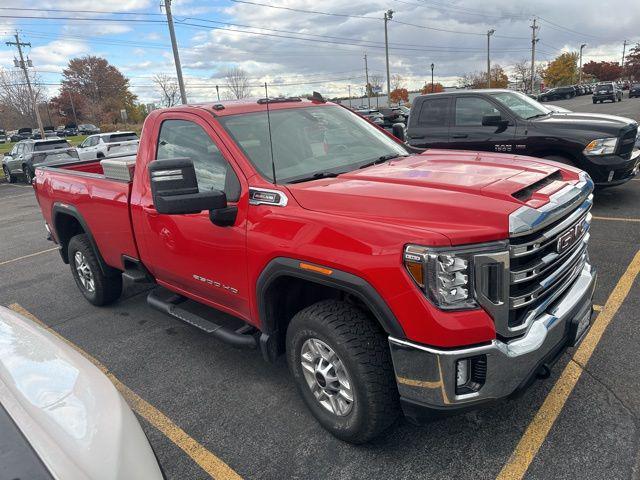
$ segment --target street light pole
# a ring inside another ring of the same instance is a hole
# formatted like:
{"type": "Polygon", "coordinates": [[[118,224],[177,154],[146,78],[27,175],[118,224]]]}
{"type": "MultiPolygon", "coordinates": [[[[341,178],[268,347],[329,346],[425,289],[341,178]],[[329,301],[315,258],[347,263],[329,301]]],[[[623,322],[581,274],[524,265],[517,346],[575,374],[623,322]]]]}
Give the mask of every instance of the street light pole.
{"type": "Polygon", "coordinates": [[[588,45],[586,44],[581,44],[580,48],[579,63],[579,84],[582,84],[582,72],[583,54],[583,49],[588,45]]]}
{"type": "Polygon", "coordinates": [[[364,57],[365,72],[366,80],[366,89],[365,87],[368,104],[369,111],[371,109],[370,94],[370,90],[369,79],[368,70],[367,55],[365,52],[364,57]]]}
{"type": "Polygon", "coordinates": [[[187,99],[185,87],[182,74],[182,70],[175,33],[171,9],[171,0],[164,0],[164,3],[169,30],[177,76],[181,97],[182,104],[187,104],[187,99]]]}
{"type": "Polygon", "coordinates": [[[487,31],[487,88],[491,88],[491,76],[490,55],[490,38],[495,32],[494,28],[487,31]]]}
{"type": "Polygon", "coordinates": [[[431,66],[431,93],[434,93],[434,63],[431,63],[430,68],[431,66]]]}
{"type": "Polygon", "coordinates": [[[622,64],[621,62],[622,72],[622,77],[624,80],[624,72],[625,62],[626,46],[628,45],[628,41],[626,40],[624,40],[623,45],[622,64]]]}
{"type": "Polygon", "coordinates": [[[389,10],[384,13],[384,23],[385,45],[386,64],[387,84],[387,100],[388,106],[391,106],[391,102],[390,95],[391,92],[390,87],[390,72],[389,61],[388,38],[388,26],[387,28],[388,21],[392,19],[393,15],[393,10],[389,10]]]}

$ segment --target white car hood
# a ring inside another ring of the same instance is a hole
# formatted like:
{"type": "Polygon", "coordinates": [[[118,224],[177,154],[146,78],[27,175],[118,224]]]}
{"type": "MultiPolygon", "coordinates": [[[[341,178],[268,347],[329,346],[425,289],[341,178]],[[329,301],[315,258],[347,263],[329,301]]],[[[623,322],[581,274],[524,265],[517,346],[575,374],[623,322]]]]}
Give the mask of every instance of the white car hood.
{"type": "Polygon", "coordinates": [[[38,325],[13,311],[0,306],[0,401],[54,477],[58,479],[163,479],[154,454],[135,416],[108,378],[93,364],[73,348],[38,325]]]}

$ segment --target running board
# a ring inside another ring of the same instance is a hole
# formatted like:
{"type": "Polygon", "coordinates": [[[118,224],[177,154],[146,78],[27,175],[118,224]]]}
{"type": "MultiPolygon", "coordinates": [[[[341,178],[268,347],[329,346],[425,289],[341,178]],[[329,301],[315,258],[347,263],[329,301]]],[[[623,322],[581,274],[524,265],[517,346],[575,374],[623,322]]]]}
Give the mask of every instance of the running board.
{"type": "Polygon", "coordinates": [[[154,288],[147,296],[147,303],[153,308],[171,316],[183,322],[191,325],[215,337],[220,340],[237,347],[253,349],[257,349],[258,343],[257,338],[249,333],[246,333],[253,329],[246,325],[236,330],[217,324],[198,315],[181,308],[179,304],[187,300],[187,298],[176,294],[168,298],[162,298],[154,288]]]}

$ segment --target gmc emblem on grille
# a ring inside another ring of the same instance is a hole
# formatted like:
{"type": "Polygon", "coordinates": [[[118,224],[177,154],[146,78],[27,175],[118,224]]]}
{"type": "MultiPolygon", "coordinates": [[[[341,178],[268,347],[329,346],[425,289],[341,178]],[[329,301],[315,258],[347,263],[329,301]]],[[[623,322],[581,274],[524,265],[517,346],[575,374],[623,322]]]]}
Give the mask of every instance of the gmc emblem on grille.
{"type": "Polygon", "coordinates": [[[584,227],[582,221],[569,230],[565,232],[559,236],[557,241],[556,248],[557,253],[562,253],[572,246],[581,236],[584,231],[584,227]]]}

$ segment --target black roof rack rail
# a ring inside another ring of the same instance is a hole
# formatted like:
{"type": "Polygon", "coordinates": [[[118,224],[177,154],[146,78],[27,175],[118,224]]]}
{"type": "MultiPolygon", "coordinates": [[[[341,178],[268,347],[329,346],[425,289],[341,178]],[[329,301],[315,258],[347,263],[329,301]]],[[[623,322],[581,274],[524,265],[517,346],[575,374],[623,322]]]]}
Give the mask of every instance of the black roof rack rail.
{"type": "Polygon", "coordinates": [[[275,98],[262,98],[257,101],[258,104],[277,103],[297,102],[301,102],[303,100],[299,97],[277,97],[275,98]]]}

